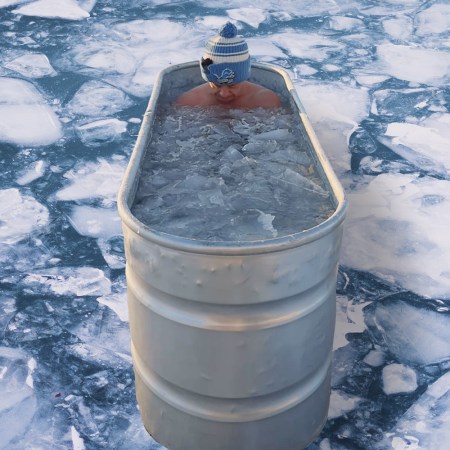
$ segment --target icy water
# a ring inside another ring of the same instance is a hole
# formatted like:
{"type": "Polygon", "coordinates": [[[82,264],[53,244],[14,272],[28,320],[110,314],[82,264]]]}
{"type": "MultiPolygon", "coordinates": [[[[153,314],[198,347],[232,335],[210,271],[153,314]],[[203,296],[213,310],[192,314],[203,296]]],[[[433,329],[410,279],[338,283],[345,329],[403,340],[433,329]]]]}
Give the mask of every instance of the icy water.
{"type": "Polygon", "coordinates": [[[0,0],[0,448],[10,450],[92,450],[96,449],[161,450],[142,427],[135,398],[127,311],[122,231],[115,200],[158,70],[200,57],[205,40],[228,19],[233,21],[247,40],[253,60],[278,64],[288,71],[324,149],[348,196],[349,207],[345,225],[337,289],[337,327],[335,336],[331,404],[326,428],[308,450],[447,450],[449,441],[450,383],[450,240],[447,235],[450,221],[450,7],[446,0],[287,0],[231,1],[101,0],[0,0]]]}
{"type": "Polygon", "coordinates": [[[298,119],[287,109],[266,110],[260,109],[246,111],[211,108],[168,107],[155,122],[152,139],[147,150],[132,212],[137,218],[154,230],[190,239],[214,241],[249,241],[269,239],[297,233],[318,225],[326,220],[334,210],[330,191],[320,178],[315,166],[307,143],[299,128],[298,119]]]}

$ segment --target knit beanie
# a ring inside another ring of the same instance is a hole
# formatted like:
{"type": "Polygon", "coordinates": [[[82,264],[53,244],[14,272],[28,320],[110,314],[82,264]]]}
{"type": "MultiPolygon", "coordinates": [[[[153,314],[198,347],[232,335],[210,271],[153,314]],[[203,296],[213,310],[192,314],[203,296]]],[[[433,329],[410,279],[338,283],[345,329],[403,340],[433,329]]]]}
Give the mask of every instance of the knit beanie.
{"type": "Polygon", "coordinates": [[[242,38],[237,36],[237,27],[228,21],[219,31],[217,35],[208,40],[206,44],[204,53],[200,63],[202,78],[217,85],[232,85],[247,80],[250,75],[250,57],[247,44],[242,38]]]}

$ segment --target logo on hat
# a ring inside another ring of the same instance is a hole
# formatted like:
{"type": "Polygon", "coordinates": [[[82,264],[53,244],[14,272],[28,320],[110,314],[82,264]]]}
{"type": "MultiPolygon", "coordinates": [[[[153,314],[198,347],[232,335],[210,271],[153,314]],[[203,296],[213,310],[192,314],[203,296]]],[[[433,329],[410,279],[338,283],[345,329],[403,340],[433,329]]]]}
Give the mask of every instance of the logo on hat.
{"type": "Polygon", "coordinates": [[[228,68],[223,70],[220,76],[213,74],[215,75],[217,79],[216,84],[232,84],[235,77],[235,73],[230,69],[228,68]]]}

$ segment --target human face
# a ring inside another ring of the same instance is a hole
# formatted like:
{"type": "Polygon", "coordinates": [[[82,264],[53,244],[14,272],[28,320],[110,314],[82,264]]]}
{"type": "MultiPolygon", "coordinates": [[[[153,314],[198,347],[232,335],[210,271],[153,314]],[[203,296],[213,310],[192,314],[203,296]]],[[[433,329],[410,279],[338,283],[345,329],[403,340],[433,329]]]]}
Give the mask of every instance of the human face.
{"type": "Polygon", "coordinates": [[[218,102],[226,104],[231,103],[237,99],[241,94],[241,90],[242,84],[238,83],[233,85],[217,85],[210,82],[209,85],[213,90],[213,94],[218,102]]]}

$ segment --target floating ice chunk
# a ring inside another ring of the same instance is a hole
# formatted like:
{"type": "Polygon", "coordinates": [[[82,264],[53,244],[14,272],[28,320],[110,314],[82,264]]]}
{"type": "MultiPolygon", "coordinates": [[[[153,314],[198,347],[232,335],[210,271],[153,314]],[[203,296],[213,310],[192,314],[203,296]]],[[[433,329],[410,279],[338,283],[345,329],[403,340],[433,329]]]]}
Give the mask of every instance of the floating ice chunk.
{"type": "Polygon", "coordinates": [[[127,122],[114,118],[108,118],[77,126],[76,131],[84,145],[91,146],[98,146],[115,141],[127,130],[127,122]]]}
{"type": "Polygon", "coordinates": [[[25,169],[16,180],[16,183],[20,185],[26,185],[39,178],[42,177],[45,172],[46,167],[46,163],[42,160],[38,160],[30,164],[30,166],[25,169]]]}
{"type": "Polygon", "coordinates": [[[379,350],[371,350],[365,357],[363,361],[367,364],[373,367],[379,367],[384,364],[386,355],[383,351],[379,350]]]}
{"type": "Polygon", "coordinates": [[[81,8],[82,8],[88,12],[91,12],[92,8],[93,9],[97,2],[97,0],[75,0],[81,8]]]}
{"type": "Polygon", "coordinates": [[[337,173],[346,173],[350,164],[350,156],[348,150],[348,137],[360,121],[367,116],[369,108],[369,97],[366,89],[356,88],[341,83],[331,84],[304,84],[298,83],[296,88],[321,143],[330,161],[337,173]]]}
{"type": "Polygon", "coordinates": [[[8,78],[0,78],[0,96],[2,105],[9,104],[15,104],[30,105],[38,103],[42,103],[42,97],[31,83],[14,78],[8,78]]]}
{"type": "Polygon", "coordinates": [[[341,70],[341,67],[334,64],[324,64],[322,67],[322,69],[329,72],[333,72],[341,70]]]}
{"type": "Polygon", "coordinates": [[[366,311],[366,322],[370,331],[381,344],[386,346],[391,353],[402,363],[415,366],[422,365],[437,364],[450,358],[450,319],[447,315],[425,308],[418,308],[400,299],[397,293],[397,297],[391,298],[383,302],[372,303],[366,311]]]}
{"type": "Polygon", "coordinates": [[[200,16],[195,18],[195,24],[200,26],[209,32],[212,30],[218,30],[224,23],[224,17],[222,16],[217,16],[210,15],[206,16],[200,16]]]}
{"type": "Polygon", "coordinates": [[[99,47],[98,44],[89,44],[83,47],[80,52],[76,53],[74,56],[74,61],[88,69],[93,69],[94,73],[98,72],[103,74],[122,75],[133,73],[135,71],[137,63],[133,55],[122,46],[112,43],[108,43],[103,46],[99,47]]]}
{"type": "Polygon", "coordinates": [[[328,412],[328,419],[334,419],[342,416],[352,411],[357,408],[359,403],[361,402],[361,398],[356,396],[351,395],[339,390],[332,389],[330,399],[330,404],[328,412]]]}
{"type": "Polygon", "coordinates": [[[382,369],[382,380],[383,390],[386,395],[389,395],[403,393],[409,393],[414,392],[417,388],[417,373],[411,368],[402,364],[389,364],[382,369]]]}
{"type": "Polygon", "coordinates": [[[147,97],[150,93],[155,75],[162,67],[179,62],[195,59],[203,47],[203,42],[185,26],[174,21],[162,20],[137,20],[126,22],[122,22],[112,26],[106,31],[104,27],[94,27],[92,32],[62,56],[59,65],[66,70],[95,76],[136,96],[147,97]],[[164,52],[160,51],[164,43],[164,52]]]}
{"type": "Polygon", "coordinates": [[[272,61],[278,58],[286,58],[287,56],[280,47],[276,45],[272,42],[271,37],[263,36],[264,37],[252,38],[248,38],[247,41],[253,57],[258,58],[258,60],[268,61],[272,61]]]}
{"type": "MultiPolygon", "coordinates": [[[[132,94],[143,97],[148,95],[151,90],[151,86],[157,74],[161,69],[163,67],[168,66],[176,62],[183,62],[187,60],[191,60],[196,57],[194,54],[196,47],[191,46],[187,46],[179,49],[174,49],[166,48],[166,51],[157,58],[155,58],[154,53],[160,50],[156,49],[143,59],[141,63],[137,68],[135,73],[131,80],[131,84],[127,88],[132,94]]],[[[152,46],[157,47],[161,44],[154,43],[152,46]]],[[[196,49],[201,53],[202,49],[198,48],[196,49]]]]}
{"type": "Polygon", "coordinates": [[[321,62],[327,59],[330,53],[341,51],[343,47],[339,42],[318,34],[291,32],[285,32],[273,36],[272,41],[282,48],[286,49],[289,54],[295,57],[309,59],[321,62]]]}
{"type": "Polygon", "coordinates": [[[317,70],[310,66],[306,64],[299,64],[294,67],[294,70],[295,78],[297,78],[297,75],[304,76],[313,75],[318,72],[317,71],[317,70]]]}
{"type": "Polygon", "coordinates": [[[407,160],[416,165],[419,169],[446,176],[450,176],[450,114],[434,114],[419,124],[405,123],[392,123],[388,125],[385,135],[391,139],[381,139],[384,144],[389,146],[394,151],[407,160]]]}
{"type": "MultiPolygon", "coordinates": [[[[117,346],[114,350],[107,347],[113,347],[119,343],[113,341],[111,334],[111,330],[109,330],[109,342],[105,340],[94,340],[95,344],[80,343],[68,346],[68,353],[77,358],[90,365],[93,365],[103,367],[114,367],[114,369],[119,370],[129,369],[131,364],[131,357],[127,354],[117,352],[117,346]]],[[[90,412],[89,408],[85,408],[86,413],[90,412]]],[[[92,336],[94,339],[96,336],[92,336]]]]}
{"type": "Polygon", "coordinates": [[[108,295],[111,290],[111,283],[102,270],[90,267],[60,267],[37,271],[26,276],[23,281],[25,285],[31,288],[43,290],[42,292],[49,292],[59,295],[94,296],[108,295]]]}
{"type": "MultiPolygon", "coordinates": [[[[84,442],[80,441],[79,437],[84,436],[91,442],[97,442],[100,434],[98,426],[90,407],[85,403],[87,403],[86,399],[81,396],[70,394],[64,398],[64,408],[70,415],[72,419],[71,423],[75,422],[77,429],[73,426],[70,427],[73,450],[85,450],[84,442]]],[[[81,359],[79,355],[73,354],[75,358],[81,359]]],[[[81,347],[82,343],[78,346],[81,347]]]]}
{"type": "Polygon", "coordinates": [[[116,195],[122,179],[126,164],[124,161],[119,161],[109,162],[103,159],[100,159],[95,163],[90,162],[74,170],[69,171],[63,176],[72,182],[70,185],[56,192],[56,198],[59,200],[77,200],[91,198],[104,198],[106,202],[111,204],[115,203],[116,195]]]}
{"type": "Polygon", "coordinates": [[[113,33],[120,38],[120,44],[123,48],[123,41],[127,42],[126,52],[134,57],[141,63],[135,65],[131,78],[120,80],[122,87],[137,96],[147,96],[151,90],[151,86],[156,75],[163,67],[178,62],[194,59],[196,52],[201,52],[200,43],[195,41],[196,37],[181,24],[170,20],[158,19],[154,20],[136,20],[119,24],[113,28],[113,33]],[[162,43],[164,43],[164,52],[160,51],[162,43]]]}
{"type": "Polygon", "coordinates": [[[390,35],[392,38],[405,41],[409,40],[413,31],[413,23],[411,19],[407,16],[400,16],[391,19],[387,19],[383,21],[383,27],[386,33],[390,35]]]}
{"type": "Polygon", "coordinates": [[[14,244],[35,230],[45,227],[49,221],[49,213],[46,207],[38,202],[32,196],[22,195],[18,189],[13,188],[9,189],[0,190],[0,242],[7,244],[14,244]]]}
{"type": "Polygon", "coordinates": [[[73,446],[73,450],[85,450],[85,446],[84,441],[80,434],[74,426],[73,425],[70,427],[71,431],[71,437],[73,446]]]}
{"type": "Polygon", "coordinates": [[[346,333],[362,333],[366,328],[364,323],[363,308],[369,303],[354,304],[345,296],[341,296],[337,296],[336,322],[333,345],[333,350],[346,346],[349,342],[346,338],[346,333]]]}
{"type": "Polygon", "coordinates": [[[450,430],[448,425],[450,406],[450,372],[449,371],[429,386],[427,390],[406,412],[397,423],[393,430],[393,436],[389,438],[390,443],[394,449],[415,450],[444,449],[450,440],[450,430]]]}
{"type": "Polygon", "coordinates": [[[415,17],[416,35],[422,36],[432,34],[438,34],[447,32],[450,28],[450,5],[446,2],[439,2],[431,5],[430,7],[419,12],[415,17]]]}
{"type": "Polygon", "coordinates": [[[79,5],[81,4],[75,0],[38,0],[12,11],[14,13],[29,16],[52,18],[58,18],[70,20],[79,20],[84,19],[90,16],[89,12],[96,2],[91,2],[81,1],[82,6],[88,6],[88,11],[79,5]]]}
{"type": "Polygon", "coordinates": [[[444,224],[450,223],[450,181],[412,175],[391,173],[377,176],[366,184],[349,192],[349,204],[341,256],[342,264],[361,270],[369,271],[424,296],[450,298],[450,274],[448,270],[448,256],[450,252],[450,241],[444,224]],[[432,203],[426,200],[431,196],[438,201],[432,203]]]}
{"type": "Polygon", "coordinates": [[[55,76],[57,73],[51,65],[46,55],[39,53],[29,53],[20,56],[10,61],[3,66],[7,68],[15,71],[28,78],[39,78],[47,76],[55,76]]]}
{"type": "Polygon", "coordinates": [[[34,302],[29,306],[19,311],[9,323],[6,329],[7,337],[8,341],[16,345],[25,343],[29,343],[37,341],[41,339],[46,339],[50,337],[58,337],[63,333],[63,329],[51,314],[42,314],[42,305],[38,302],[34,302]]]}
{"type": "Polygon", "coordinates": [[[431,49],[419,48],[413,46],[397,45],[389,44],[382,44],[377,47],[377,55],[383,69],[390,75],[402,80],[426,84],[434,86],[438,86],[447,84],[450,78],[450,53],[431,49]]]}
{"type": "Polygon", "coordinates": [[[368,4],[361,3],[360,12],[365,15],[382,16],[387,16],[395,14],[399,15],[402,13],[413,13],[419,5],[420,1],[418,0],[386,0],[382,5],[373,7],[368,4]]]}
{"type": "Polygon", "coordinates": [[[31,83],[22,80],[11,78],[0,78],[0,141],[21,145],[35,146],[52,144],[62,136],[62,132],[59,120],[40,94],[31,83]]]}
{"type": "Polygon", "coordinates": [[[115,269],[121,269],[125,268],[125,262],[124,249],[123,236],[116,235],[107,239],[103,238],[98,238],[97,243],[105,260],[110,268],[115,269]]]}
{"type": "MultiPolygon", "coordinates": [[[[291,0],[265,0],[256,3],[259,7],[263,7],[267,10],[280,11],[286,14],[291,13],[294,17],[302,16],[306,17],[322,15],[323,13],[330,14],[339,12],[341,8],[335,0],[303,0],[301,4],[301,8],[298,7],[298,3],[296,3],[291,0]]],[[[238,8],[242,7],[242,0],[229,0],[227,3],[227,7],[232,8],[238,8]]],[[[202,5],[212,8],[217,8],[217,4],[216,0],[202,0],[202,5]]]]}
{"type": "Polygon", "coordinates": [[[171,20],[160,19],[148,20],[139,19],[120,23],[114,26],[114,33],[122,39],[129,40],[136,44],[136,43],[163,42],[169,45],[175,41],[182,38],[186,31],[185,27],[181,24],[171,20]]]}
{"type": "Polygon", "coordinates": [[[229,17],[234,20],[243,22],[248,24],[254,28],[257,29],[261,23],[265,21],[267,17],[265,10],[257,8],[251,7],[240,7],[242,8],[231,9],[227,10],[229,17]]]}
{"type": "Polygon", "coordinates": [[[80,235],[98,238],[100,237],[105,239],[122,234],[120,218],[117,213],[116,209],[97,208],[86,206],[75,206],[72,210],[70,221],[72,225],[80,235]]]}
{"type": "Polygon", "coordinates": [[[344,16],[332,16],[329,21],[329,28],[336,31],[350,31],[362,26],[363,24],[362,20],[355,18],[344,16]]]}
{"type": "Polygon", "coordinates": [[[22,146],[43,146],[52,144],[62,137],[62,133],[59,121],[51,109],[46,104],[24,105],[4,104],[0,106],[0,141],[6,142],[22,146]]]}
{"type": "Polygon", "coordinates": [[[98,302],[105,305],[116,313],[120,320],[124,322],[129,322],[128,311],[127,298],[126,291],[118,293],[112,293],[108,295],[97,298],[98,302]]]}
{"type": "Polygon", "coordinates": [[[8,445],[14,438],[22,436],[28,429],[37,410],[37,402],[32,385],[32,373],[35,365],[31,364],[32,358],[24,351],[19,349],[4,347],[0,347],[0,392],[2,393],[0,399],[0,432],[2,448],[8,448],[8,445]]]}
{"type": "MultiPolygon", "coordinates": [[[[85,299],[79,300],[75,299],[72,307],[60,309],[54,312],[58,318],[58,322],[64,324],[64,329],[77,337],[77,341],[83,345],[68,348],[69,353],[78,358],[97,366],[103,366],[108,364],[108,359],[112,358],[109,367],[116,368],[115,362],[118,362],[117,366],[127,368],[130,361],[129,329],[112,309],[108,308],[100,302],[95,303],[90,300],[86,303],[85,299]],[[79,305],[80,312],[75,305],[79,305]],[[98,354],[98,360],[95,359],[98,354]]],[[[114,288],[114,292],[105,292],[99,296],[108,299],[109,296],[123,292],[125,288],[125,283],[120,276],[119,283],[122,287],[121,291],[114,288]]],[[[75,367],[76,372],[81,369],[79,367],[75,367]]]]}
{"type": "Polygon", "coordinates": [[[133,102],[123,91],[108,84],[93,80],[85,83],[80,88],[75,94],[68,104],[68,108],[71,113],[76,114],[90,116],[103,117],[111,115],[131,106],[133,102]]]}
{"type": "Polygon", "coordinates": [[[29,2],[32,0],[0,0],[0,8],[16,5],[29,2]]]}
{"type": "Polygon", "coordinates": [[[389,78],[388,76],[382,75],[374,75],[361,73],[360,75],[356,75],[356,79],[358,83],[364,86],[372,86],[381,83],[389,78]]]}
{"type": "Polygon", "coordinates": [[[130,408],[130,412],[127,416],[127,422],[129,425],[127,429],[122,430],[120,434],[121,438],[119,447],[120,447],[124,450],[168,450],[154,441],[142,424],[142,419],[136,407],[135,412],[130,408]]]}
{"type": "Polygon", "coordinates": [[[324,122],[340,122],[346,125],[354,126],[361,120],[367,116],[369,95],[365,89],[355,88],[340,83],[332,84],[313,84],[297,84],[296,87],[305,105],[309,118],[320,125],[324,122]]]}
{"type": "MultiPolygon", "coordinates": [[[[11,297],[4,293],[5,294],[0,294],[0,329],[4,330],[11,319],[17,312],[16,301],[14,297],[11,297]]],[[[1,369],[0,371],[0,378],[1,376],[1,369]]]]}
{"type": "Polygon", "coordinates": [[[404,89],[400,90],[382,89],[376,91],[373,96],[374,100],[371,109],[372,114],[395,117],[398,122],[403,118],[414,113],[416,111],[426,107],[433,99],[436,95],[435,89],[425,89],[417,88],[415,89],[404,89]]]}

